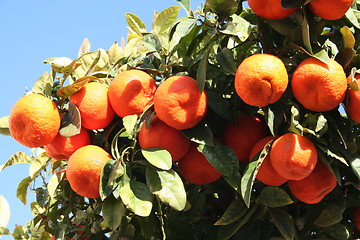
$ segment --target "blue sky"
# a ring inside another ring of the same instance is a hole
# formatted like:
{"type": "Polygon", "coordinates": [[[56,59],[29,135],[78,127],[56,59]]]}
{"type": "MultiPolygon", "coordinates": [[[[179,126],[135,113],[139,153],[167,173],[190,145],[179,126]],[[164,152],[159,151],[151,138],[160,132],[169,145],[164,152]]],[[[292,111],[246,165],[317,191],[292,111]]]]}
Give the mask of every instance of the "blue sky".
{"type": "MultiPolygon", "coordinates": [[[[108,49],[116,41],[120,41],[122,37],[126,37],[127,33],[125,17],[125,13],[129,12],[137,15],[146,23],[149,31],[154,10],[159,12],[168,7],[179,5],[175,0],[159,0],[155,1],[143,0],[130,1],[120,0],[107,0],[101,1],[89,0],[85,1],[81,0],[66,0],[60,1],[38,0],[26,1],[0,0],[0,84],[0,117],[8,115],[13,105],[26,91],[31,89],[36,80],[45,72],[50,70],[48,65],[42,64],[45,58],[66,56],[73,59],[77,57],[78,50],[85,36],[91,41],[91,51],[100,48],[108,49]]],[[[11,217],[8,227],[11,231],[16,224],[23,225],[32,218],[29,205],[34,199],[31,191],[28,197],[28,205],[24,206],[16,196],[16,187],[22,179],[28,176],[28,165],[17,165],[5,169],[0,174],[0,195],[4,196],[10,204],[11,212],[11,217]]],[[[11,137],[0,135],[0,165],[4,163],[12,154],[21,151],[31,154],[31,150],[14,141],[11,137]]],[[[200,5],[203,0],[192,0],[191,5],[193,9],[200,5]]],[[[181,11],[180,15],[185,17],[185,12],[181,11]]],[[[2,237],[2,239],[12,239],[12,237],[2,237]]]]}

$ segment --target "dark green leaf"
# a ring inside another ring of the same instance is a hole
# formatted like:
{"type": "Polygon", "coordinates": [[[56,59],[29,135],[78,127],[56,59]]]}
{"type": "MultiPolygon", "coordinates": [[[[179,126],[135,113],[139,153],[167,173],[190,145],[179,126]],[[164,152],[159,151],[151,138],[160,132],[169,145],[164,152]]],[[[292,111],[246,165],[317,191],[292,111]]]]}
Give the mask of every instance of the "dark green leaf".
{"type": "Polygon", "coordinates": [[[234,158],[234,156],[233,151],[226,146],[221,144],[215,144],[215,146],[214,147],[206,145],[199,145],[198,150],[204,154],[206,158],[216,170],[217,170],[223,175],[228,177],[232,175],[233,171],[232,158],[234,158]]]}
{"type": "Polygon", "coordinates": [[[269,208],[269,212],[274,223],[281,233],[286,240],[293,240],[295,237],[296,232],[295,227],[293,220],[289,214],[289,213],[279,208],[269,208]]]}
{"type": "Polygon", "coordinates": [[[160,170],[154,168],[149,165],[146,169],[146,181],[149,188],[151,192],[158,196],[163,203],[168,204],[176,210],[180,211],[184,209],[186,205],[186,194],[182,180],[179,176],[175,171],[171,169],[166,171],[160,170]]]}
{"type": "Polygon", "coordinates": [[[143,155],[149,163],[158,168],[163,170],[167,170],[171,169],[172,165],[172,159],[170,153],[166,150],[161,148],[155,147],[150,147],[152,148],[143,149],[141,150],[143,155]]]}
{"type": "Polygon", "coordinates": [[[233,149],[228,148],[229,153],[228,157],[230,158],[232,163],[232,167],[233,171],[231,176],[227,177],[228,176],[223,176],[223,178],[227,181],[229,185],[233,187],[233,189],[237,191],[238,192],[240,192],[241,186],[241,175],[239,171],[239,162],[235,154],[232,150],[233,149]]]}
{"type": "Polygon", "coordinates": [[[142,20],[136,15],[131,13],[127,13],[125,14],[127,23],[128,23],[131,30],[138,35],[141,36],[144,34],[142,33],[146,33],[146,27],[142,20]]]}
{"type": "Polygon", "coordinates": [[[343,225],[339,223],[336,224],[323,229],[320,236],[328,237],[325,239],[329,239],[344,240],[349,239],[350,235],[350,233],[348,229],[343,225]]]}
{"type": "Polygon", "coordinates": [[[305,47],[307,51],[311,54],[313,54],[313,52],[311,44],[310,33],[310,29],[306,13],[305,14],[305,10],[303,10],[303,19],[301,25],[303,41],[305,47]]]}
{"type": "Polygon", "coordinates": [[[154,32],[158,34],[162,34],[167,31],[168,31],[171,26],[175,21],[178,15],[180,8],[179,6],[172,6],[160,12],[156,19],[155,23],[155,27],[153,30],[154,32]]]}
{"type": "Polygon", "coordinates": [[[24,205],[26,205],[27,197],[27,191],[29,186],[32,181],[31,177],[25,177],[19,184],[17,190],[16,195],[21,201],[24,205]]]}
{"type": "Polygon", "coordinates": [[[111,159],[109,159],[103,167],[101,172],[100,179],[100,188],[99,190],[101,199],[103,200],[111,194],[113,189],[113,183],[114,182],[110,181],[110,176],[113,171],[113,167],[115,163],[115,160],[111,159]]]}
{"type": "Polygon", "coordinates": [[[67,115],[63,118],[61,123],[61,127],[59,131],[60,135],[64,137],[71,137],[76,135],[80,133],[81,129],[81,117],[79,109],[77,108],[75,104],[71,103],[69,105],[69,110],[67,115]]]}
{"type": "Polygon", "coordinates": [[[225,99],[219,94],[212,91],[207,91],[208,100],[208,104],[211,109],[218,115],[224,119],[230,122],[234,120],[233,112],[231,111],[231,107],[228,101],[225,99]]]}
{"type": "Polygon", "coordinates": [[[109,197],[105,199],[103,204],[102,207],[102,211],[105,222],[106,222],[110,229],[115,230],[121,225],[121,221],[123,216],[125,215],[126,209],[126,208],[120,199],[115,199],[111,194],[109,197]]]}
{"type": "Polygon", "coordinates": [[[273,136],[276,136],[280,127],[284,120],[284,111],[283,107],[280,103],[276,102],[276,103],[270,105],[265,108],[264,107],[265,116],[265,120],[273,136]]]}
{"type": "Polygon", "coordinates": [[[222,216],[215,224],[216,225],[227,225],[232,223],[236,221],[245,215],[248,210],[248,209],[243,200],[241,199],[236,199],[230,204],[222,216]]]}
{"type": "Polygon", "coordinates": [[[25,153],[23,152],[19,152],[14,154],[13,154],[4,164],[0,166],[0,171],[1,171],[7,167],[11,166],[15,164],[27,164],[31,162],[32,158],[25,153]]]}
{"type": "Polygon", "coordinates": [[[279,207],[285,206],[290,204],[293,203],[293,202],[288,194],[282,189],[278,187],[271,186],[267,186],[262,190],[258,199],[258,202],[263,205],[274,208],[279,207]]]}
{"type": "Polygon", "coordinates": [[[207,144],[205,145],[213,146],[214,144],[214,137],[212,131],[205,121],[202,121],[194,127],[189,129],[182,130],[182,133],[190,139],[190,140],[200,144],[207,144]]]}
{"type": "Polygon", "coordinates": [[[323,208],[323,209],[319,217],[315,220],[314,224],[321,227],[328,227],[335,224],[340,222],[343,218],[343,214],[345,210],[345,206],[341,206],[340,204],[330,203],[323,208]]]}
{"type": "Polygon", "coordinates": [[[35,83],[32,88],[32,92],[36,93],[43,94],[48,97],[52,96],[51,95],[52,89],[54,83],[53,76],[51,75],[47,72],[45,72],[35,83]]]}
{"type": "Polygon", "coordinates": [[[207,68],[208,60],[210,49],[208,49],[203,56],[200,61],[197,72],[196,79],[198,87],[201,93],[203,91],[205,87],[206,77],[207,68]]]}
{"type": "Polygon", "coordinates": [[[11,136],[10,135],[9,124],[9,116],[4,116],[6,117],[1,117],[0,120],[0,134],[7,135],[11,136]]]}
{"type": "Polygon", "coordinates": [[[35,191],[36,197],[36,201],[39,205],[39,206],[43,207],[44,206],[46,202],[48,197],[48,193],[47,189],[46,189],[39,187],[40,188],[36,188],[35,191]]]}
{"type": "Polygon", "coordinates": [[[223,48],[216,56],[216,60],[218,61],[220,65],[227,73],[235,75],[237,68],[234,58],[233,53],[230,49],[226,48],[223,48]]]}
{"type": "Polygon", "coordinates": [[[236,1],[234,0],[207,0],[206,3],[206,7],[217,14],[220,18],[226,18],[230,16],[236,12],[238,8],[238,5],[236,1]]]}

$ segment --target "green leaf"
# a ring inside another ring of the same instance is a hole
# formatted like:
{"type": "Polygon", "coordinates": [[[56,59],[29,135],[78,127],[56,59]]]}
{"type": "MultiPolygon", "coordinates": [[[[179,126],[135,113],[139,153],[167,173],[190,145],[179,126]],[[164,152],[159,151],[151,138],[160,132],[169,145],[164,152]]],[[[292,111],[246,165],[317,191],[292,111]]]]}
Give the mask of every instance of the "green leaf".
{"type": "Polygon", "coordinates": [[[323,209],[320,215],[314,222],[315,225],[322,227],[328,227],[335,224],[340,222],[343,218],[343,214],[345,210],[345,205],[338,204],[332,203],[328,203],[323,209]]]}
{"type": "Polygon", "coordinates": [[[190,13],[190,0],[175,0],[183,7],[187,14],[188,16],[190,13]]]}
{"type": "Polygon", "coordinates": [[[214,224],[217,225],[227,225],[232,223],[236,221],[242,217],[247,213],[248,209],[243,200],[241,199],[236,199],[231,203],[225,211],[221,218],[214,224]]]}
{"type": "Polygon", "coordinates": [[[289,213],[279,208],[269,208],[269,212],[274,223],[279,230],[280,232],[286,240],[293,240],[295,237],[296,232],[295,227],[293,220],[289,214],[289,213]]]}
{"type": "Polygon", "coordinates": [[[292,132],[296,133],[300,135],[303,135],[303,130],[304,132],[303,126],[301,126],[300,121],[300,114],[299,110],[297,106],[292,106],[291,109],[291,119],[289,129],[290,132],[292,132]]]}
{"type": "MultiPolygon", "coordinates": [[[[197,20],[193,18],[187,17],[182,17],[177,20],[179,22],[173,27],[175,27],[175,31],[173,35],[174,36],[173,39],[179,40],[178,39],[183,37],[187,35],[196,25],[197,20]]],[[[179,43],[178,41],[177,44],[179,43]]]]}
{"type": "Polygon", "coordinates": [[[350,21],[352,25],[358,29],[360,29],[360,26],[359,21],[354,12],[357,11],[351,8],[350,7],[346,13],[345,12],[345,17],[350,21]]]}
{"type": "Polygon", "coordinates": [[[200,61],[197,71],[196,79],[198,87],[200,91],[200,92],[204,91],[206,80],[206,76],[208,60],[209,57],[210,47],[204,54],[200,61]]]}
{"type": "Polygon", "coordinates": [[[115,230],[121,225],[121,221],[126,212],[126,208],[120,199],[115,199],[114,195],[110,195],[109,197],[105,199],[103,204],[102,207],[102,211],[104,219],[106,223],[109,227],[110,229],[115,230]]]}
{"type": "Polygon", "coordinates": [[[311,47],[310,31],[310,27],[308,22],[307,15],[305,9],[303,11],[303,18],[301,23],[301,27],[303,40],[304,45],[307,51],[311,54],[313,54],[312,45],[311,47]]]}
{"type": "Polygon", "coordinates": [[[120,59],[122,55],[122,50],[120,46],[119,48],[118,42],[115,42],[110,48],[107,53],[109,57],[109,60],[110,64],[114,64],[120,59]]]}
{"type": "Polygon", "coordinates": [[[23,152],[20,152],[13,154],[4,164],[0,166],[0,171],[1,171],[7,167],[17,164],[29,164],[32,160],[30,156],[23,152]]]}
{"type": "Polygon", "coordinates": [[[146,26],[143,22],[137,15],[131,13],[127,13],[125,14],[127,23],[128,23],[131,30],[138,35],[141,36],[144,34],[142,33],[146,33],[146,26]]]}
{"type": "Polygon", "coordinates": [[[234,58],[233,53],[230,49],[226,48],[224,48],[219,52],[217,53],[216,58],[216,59],[220,65],[226,72],[230,74],[235,75],[237,68],[234,58]]]}
{"type": "Polygon", "coordinates": [[[206,145],[200,145],[198,146],[198,150],[204,154],[206,158],[215,169],[219,171],[222,175],[229,177],[233,174],[233,170],[232,159],[235,157],[232,150],[227,146],[220,144],[215,144],[215,146],[214,147],[206,145]]]}
{"type": "Polygon", "coordinates": [[[42,94],[48,97],[50,97],[52,92],[52,88],[54,83],[53,76],[47,72],[45,72],[35,83],[32,88],[32,92],[42,94]]]}
{"type": "Polygon", "coordinates": [[[51,58],[44,60],[45,65],[46,64],[50,64],[53,70],[58,73],[61,73],[62,69],[65,67],[70,65],[73,61],[73,60],[67,57],[57,57],[55,58],[51,58]]]}
{"type": "Polygon", "coordinates": [[[0,227],[0,236],[3,235],[11,235],[11,233],[9,229],[2,227],[0,227]]]}
{"type": "Polygon", "coordinates": [[[9,221],[10,217],[10,208],[8,203],[5,197],[1,195],[0,196],[0,227],[5,229],[9,221]]]}
{"type": "Polygon", "coordinates": [[[135,113],[134,115],[130,115],[126,116],[121,120],[123,120],[123,124],[126,130],[129,135],[129,136],[133,136],[136,124],[137,124],[138,117],[135,113]]]}
{"type": "Polygon", "coordinates": [[[56,191],[59,185],[59,184],[64,177],[65,173],[57,173],[52,175],[47,185],[47,187],[48,193],[51,199],[54,199],[56,195],[56,191]]]}
{"type": "Polygon", "coordinates": [[[323,62],[327,64],[329,64],[330,59],[326,50],[323,49],[318,52],[312,55],[314,57],[323,62]]]}
{"type": "Polygon", "coordinates": [[[343,225],[339,223],[335,224],[326,228],[322,229],[320,236],[321,237],[325,237],[325,239],[331,239],[344,240],[349,239],[350,235],[350,233],[348,229],[343,225]]]}
{"type": "Polygon", "coordinates": [[[278,131],[280,127],[284,120],[284,109],[282,105],[278,102],[276,102],[276,103],[268,105],[268,106],[264,108],[265,116],[265,120],[270,130],[272,135],[275,136],[278,134],[278,131]]]}
{"type": "Polygon", "coordinates": [[[231,14],[232,21],[230,21],[223,25],[220,30],[221,33],[229,35],[236,36],[243,42],[248,39],[251,33],[251,24],[243,18],[235,14],[233,14],[232,16],[231,14]]]}
{"type": "Polygon", "coordinates": [[[115,160],[111,159],[109,159],[105,164],[102,169],[101,173],[100,182],[100,188],[99,190],[101,199],[103,200],[111,194],[113,189],[113,183],[114,182],[110,181],[111,174],[113,170],[113,165],[115,164],[115,160]]]}
{"type": "Polygon", "coordinates": [[[46,188],[45,189],[41,187],[37,188],[35,190],[36,199],[36,203],[41,207],[45,207],[44,206],[47,200],[48,196],[48,192],[46,188]]]}
{"type": "Polygon", "coordinates": [[[78,53],[78,57],[80,57],[85,54],[89,52],[91,47],[90,40],[89,42],[88,38],[84,38],[84,39],[79,49],[78,53]]]}
{"type": "Polygon", "coordinates": [[[91,52],[90,52],[83,55],[77,59],[76,63],[80,65],[79,66],[72,74],[72,77],[76,80],[80,79],[80,78],[84,77],[89,73],[90,73],[94,66],[98,63],[101,56],[101,51],[99,50],[91,52]]]}
{"type": "Polygon", "coordinates": [[[205,144],[211,146],[215,145],[214,144],[214,137],[212,131],[205,121],[202,121],[194,127],[189,129],[182,130],[182,133],[188,138],[192,141],[193,141],[200,144],[205,144]]]}
{"type": "Polygon", "coordinates": [[[71,103],[69,103],[69,110],[67,115],[62,119],[61,123],[61,127],[59,131],[60,135],[63,137],[71,137],[76,135],[80,133],[81,129],[81,117],[79,109],[77,108],[75,104],[71,103]]]}
{"type": "Polygon", "coordinates": [[[232,122],[234,118],[233,111],[232,113],[231,107],[229,101],[228,101],[219,94],[215,92],[211,91],[207,91],[208,100],[208,104],[211,109],[218,115],[224,119],[230,122],[232,122]]]}
{"type": "Polygon", "coordinates": [[[152,194],[146,184],[142,183],[138,181],[131,180],[127,171],[127,173],[123,175],[120,185],[120,196],[124,204],[128,209],[134,213],[139,216],[146,217],[150,215],[153,206],[152,201],[152,194]]]}
{"type": "Polygon", "coordinates": [[[240,192],[241,186],[241,175],[239,171],[239,162],[235,154],[232,150],[232,149],[228,147],[229,155],[228,153],[228,158],[230,158],[232,163],[232,175],[228,176],[223,176],[223,177],[228,183],[231,186],[238,192],[240,192]]]}
{"type": "Polygon", "coordinates": [[[32,181],[31,177],[30,176],[25,178],[19,183],[17,190],[16,195],[21,201],[24,205],[26,205],[27,197],[27,191],[29,186],[32,181]]]}
{"type": "Polygon", "coordinates": [[[32,179],[35,179],[42,170],[45,169],[48,163],[51,159],[46,152],[43,152],[33,160],[30,164],[29,170],[29,174],[32,179]]]}
{"type": "Polygon", "coordinates": [[[176,210],[180,211],[184,209],[186,205],[186,192],[182,181],[178,174],[172,169],[166,171],[164,170],[159,170],[154,168],[149,165],[146,169],[146,181],[149,188],[152,193],[158,196],[162,203],[168,204],[176,210]]]}
{"type": "Polygon", "coordinates": [[[232,15],[237,11],[238,7],[238,5],[236,1],[234,0],[207,0],[206,3],[206,7],[217,14],[219,17],[223,19],[228,17],[232,15]]]}
{"type": "Polygon", "coordinates": [[[9,116],[5,116],[0,118],[0,134],[7,135],[11,136],[10,132],[9,127],[9,116]]]}
{"type": "Polygon", "coordinates": [[[81,78],[80,78],[76,81],[70,85],[64,87],[58,90],[56,94],[63,99],[65,99],[69,97],[73,94],[77,92],[82,87],[86,85],[89,81],[94,80],[99,80],[98,78],[91,76],[86,76],[81,78]]]}
{"type": "Polygon", "coordinates": [[[180,8],[179,6],[172,6],[160,12],[156,19],[154,29],[153,28],[154,33],[158,34],[162,34],[167,31],[168,31],[171,26],[175,21],[178,15],[180,8]]]}
{"type": "Polygon", "coordinates": [[[293,202],[289,195],[282,189],[278,187],[271,186],[267,186],[262,190],[258,199],[258,202],[263,205],[268,207],[275,208],[285,206],[293,203],[293,202]]]}
{"type": "Polygon", "coordinates": [[[171,169],[172,165],[172,159],[170,153],[166,150],[161,148],[155,147],[150,147],[152,148],[141,149],[142,153],[145,158],[149,163],[158,168],[163,170],[167,170],[171,169]]]}

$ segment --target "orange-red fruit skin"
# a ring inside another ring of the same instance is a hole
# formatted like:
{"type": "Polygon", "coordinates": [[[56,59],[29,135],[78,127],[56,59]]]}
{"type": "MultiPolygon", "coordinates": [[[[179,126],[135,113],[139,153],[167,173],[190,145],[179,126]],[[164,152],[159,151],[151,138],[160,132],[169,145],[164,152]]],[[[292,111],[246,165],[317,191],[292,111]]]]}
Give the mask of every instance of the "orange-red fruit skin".
{"type": "MultiPolygon", "coordinates": [[[[256,179],[267,185],[275,186],[279,186],[287,182],[287,179],[279,175],[274,169],[271,163],[269,154],[268,154],[263,161],[256,176],[256,179]]],[[[249,161],[259,152],[264,148],[267,143],[274,139],[274,137],[270,136],[262,139],[257,142],[253,147],[250,153],[249,157],[249,161]]]]}
{"type": "Polygon", "coordinates": [[[60,127],[60,115],[56,104],[48,98],[39,94],[28,94],[17,101],[12,108],[9,117],[9,129],[12,137],[18,142],[25,146],[32,148],[40,147],[50,143],[54,140],[60,127]]]}
{"type": "Polygon", "coordinates": [[[353,221],[355,225],[357,230],[360,231],[360,207],[355,207],[353,214],[353,221]]]}
{"type": "Polygon", "coordinates": [[[314,144],[307,137],[303,136],[293,133],[286,133],[275,140],[270,151],[270,157],[271,163],[276,172],[281,176],[287,179],[292,180],[300,180],[308,176],[313,170],[318,162],[318,158],[317,151],[314,144]]]}
{"type": "MultiPolygon", "coordinates": [[[[360,91],[356,91],[351,89],[352,88],[348,88],[347,93],[348,93],[348,97],[347,110],[349,115],[352,120],[358,123],[360,123],[360,91]]],[[[356,75],[356,81],[359,87],[360,87],[360,75],[356,75]]]]}
{"type": "Polygon", "coordinates": [[[289,180],[288,185],[290,190],[295,197],[301,201],[310,204],[314,204],[319,202],[336,187],[337,181],[333,173],[322,163],[318,161],[317,165],[310,175],[305,178],[301,180],[289,180]]]}
{"type": "Polygon", "coordinates": [[[95,130],[102,129],[109,125],[112,121],[115,115],[114,111],[112,108],[108,99],[108,87],[102,83],[96,82],[90,82],[83,87],[77,92],[70,97],[70,102],[76,105],[80,112],[81,116],[81,122],[82,126],[90,130],[95,130]]]}
{"type": "Polygon", "coordinates": [[[176,129],[181,130],[191,128],[198,124],[205,116],[207,111],[207,96],[204,90],[202,93],[198,88],[196,80],[188,76],[171,76],[162,83],[160,85],[156,91],[154,97],[154,107],[157,117],[168,125],[176,129]]]}
{"type": "Polygon", "coordinates": [[[353,1],[354,0],[314,0],[308,3],[308,5],[311,12],[315,15],[324,19],[331,20],[336,20],[342,18],[350,7],[353,1]]]}
{"type": "Polygon", "coordinates": [[[64,159],[68,159],[75,151],[81,147],[88,145],[90,145],[91,142],[90,135],[87,129],[81,127],[80,133],[76,135],[69,137],[64,137],[59,134],[61,133],[58,133],[54,140],[51,143],[44,146],[45,151],[47,152],[49,156],[56,160],[64,159]]]}
{"type": "Polygon", "coordinates": [[[180,172],[184,179],[190,183],[199,185],[203,185],[211,183],[221,178],[222,175],[211,165],[203,154],[197,150],[198,143],[191,142],[189,150],[183,158],[178,161],[178,167],[180,172]]]}
{"type": "Polygon", "coordinates": [[[251,8],[253,12],[259,16],[260,16],[267,19],[278,20],[283,19],[291,15],[296,9],[296,8],[287,9],[283,8],[281,4],[281,0],[265,0],[267,1],[261,0],[248,0],[249,7],[251,8]]]}
{"type": "Polygon", "coordinates": [[[71,187],[75,192],[84,197],[91,198],[96,198],[100,196],[99,190],[100,182],[100,177],[102,169],[106,162],[112,158],[107,152],[98,146],[92,145],[88,145],[78,149],[70,156],[66,170],[66,176],[69,182],[71,187]]]}
{"type": "Polygon", "coordinates": [[[238,67],[235,76],[234,86],[237,94],[245,103],[252,106],[263,107],[275,102],[279,100],[287,88],[288,82],[288,75],[284,64],[279,58],[274,55],[268,54],[255,54],[246,58],[238,67]]]}
{"type": "Polygon", "coordinates": [[[225,127],[222,138],[223,143],[231,148],[234,152],[240,162],[249,162],[249,155],[252,148],[259,140],[269,135],[270,133],[266,124],[259,118],[255,116],[249,115],[242,115],[237,118],[235,125],[230,124],[225,127]]]}
{"type": "Polygon", "coordinates": [[[113,79],[109,87],[109,99],[112,106],[117,115],[124,117],[128,115],[140,115],[144,110],[153,100],[154,94],[156,90],[156,84],[154,79],[150,75],[145,72],[140,70],[133,69],[121,72],[113,79]]]}
{"type": "Polygon", "coordinates": [[[190,145],[190,140],[188,139],[178,130],[169,126],[163,122],[155,115],[152,119],[149,128],[146,128],[146,123],[144,122],[138,136],[139,138],[139,144],[142,149],[146,148],[155,147],[159,147],[164,149],[168,151],[171,155],[173,162],[177,161],[184,157],[188,150],[190,145]]]}
{"type": "Polygon", "coordinates": [[[341,65],[331,58],[328,65],[325,63],[315,58],[307,58],[299,64],[293,74],[291,84],[295,98],[306,108],[312,111],[321,112],[328,111],[338,106],[344,99],[346,94],[347,84],[346,76],[341,65]]]}

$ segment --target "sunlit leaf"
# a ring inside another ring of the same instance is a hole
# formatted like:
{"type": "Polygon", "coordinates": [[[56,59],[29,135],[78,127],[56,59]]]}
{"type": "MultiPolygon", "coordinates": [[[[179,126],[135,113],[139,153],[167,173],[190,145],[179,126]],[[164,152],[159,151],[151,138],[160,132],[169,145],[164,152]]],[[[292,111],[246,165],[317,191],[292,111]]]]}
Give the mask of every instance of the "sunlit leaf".
{"type": "Polygon", "coordinates": [[[318,52],[313,54],[313,58],[314,57],[323,62],[327,64],[329,64],[330,60],[330,59],[326,50],[323,49],[318,52]]]}
{"type": "Polygon", "coordinates": [[[99,190],[101,199],[103,200],[111,194],[113,189],[113,183],[110,179],[111,172],[113,171],[113,166],[115,162],[115,160],[111,159],[109,159],[103,167],[101,172],[100,179],[100,188],[99,190]]]}
{"type": "Polygon", "coordinates": [[[76,63],[79,64],[79,67],[72,73],[72,77],[76,80],[77,80],[88,75],[97,63],[98,63],[101,56],[101,51],[99,50],[91,52],[90,52],[83,55],[77,59],[76,63]]]}
{"type": "Polygon", "coordinates": [[[67,57],[57,57],[55,58],[51,58],[44,60],[45,65],[46,64],[50,64],[53,70],[58,73],[61,73],[61,70],[66,66],[70,65],[73,61],[73,60],[67,57]]]}
{"type": "Polygon", "coordinates": [[[176,0],[184,9],[189,16],[190,10],[190,0],[176,0]]]}
{"type": "Polygon", "coordinates": [[[80,78],[72,84],[64,87],[58,90],[57,93],[58,96],[64,99],[68,98],[70,96],[76,92],[82,87],[86,85],[89,81],[94,80],[99,80],[98,78],[91,76],[87,76],[80,78]]]}
{"type": "Polygon", "coordinates": [[[10,217],[10,207],[5,197],[1,195],[0,196],[0,227],[5,229],[9,221],[10,217]]]}
{"type": "Polygon", "coordinates": [[[170,27],[175,21],[178,15],[180,8],[179,6],[172,6],[160,12],[156,19],[155,24],[155,28],[152,30],[156,33],[161,34],[168,30],[170,27]]]}
{"type": "Polygon", "coordinates": [[[58,187],[60,182],[63,178],[65,174],[66,173],[55,173],[57,174],[53,174],[49,180],[47,187],[48,193],[51,199],[54,199],[56,195],[56,191],[58,187]]]}
{"type": "Polygon", "coordinates": [[[232,16],[231,14],[232,21],[230,21],[223,25],[223,26],[220,30],[223,34],[227,34],[231,35],[236,36],[241,40],[239,41],[245,41],[250,36],[251,32],[251,24],[243,18],[235,14],[233,14],[232,16]]]}
{"type": "Polygon", "coordinates": [[[186,192],[182,181],[178,174],[172,169],[166,171],[164,170],[158,170],[150,166],[146,167],[146,181],[149,188],[152,193],[158,196],[163,203],[168,204],[176,210],[180,211],[184,209],[186,205],[186,192]]]}
{"type": "Polygon", "coordinates": [[[269,208],[269,212],[274,223],[281,233],[286,240],[293,240],[295,237],[296,232],[294,223],[289,213],[279,208],[269,208]]]}
{"type": "Polygon", "coordinates": [[[23,152],[19,152],[14,154],[13,154],[4,164],[0,166],[0,171],[6,168],[7,167],[11,166],[15,164],[26,164],[30,163],[32,159],[31,158],[30,156],[23,152]]]}
{"type": "Polygon", "coordinates": [[[146,27],[142,20],[136,15],[131,13],[126,13],[125,16],[126,16],[126,20],[129,25],[129,26],[133,32],[134,32],[140,36],[142,36],[146,31],[146,27]]]}
{"type": "Polygon", "coordinates": [[[78,57],[80,57],[85,54],[89,52],[91,47],[90,40],[89,42],[88,38],[85,38],[82,43],[79,49],[78,53],[78,57]]]}
{"type": "Polygon", "coordinates": [[[71,137],[76,135],[80,133],[81,129],[81,117],[79,109],[77,108],[75,104],[71,103],[69,105],[69,110],[67,115],[63,118],[61,122],[61,126],[59,132],[62,137],[71,137]]]}
{"type": "Polygon", "coordinates": [[[245,215],[248,210],[248,209],[243,200],[241,199],[236,199],[231,203],[225,211],[221,218],[214,224],[217,225],[227,225],[232,223],[236,221],[245,215]]]}
{"type": "Polygon", "coordinates": [[[12,234],[9,229],[2,227],[0,227],[0,235],[11,235],[12,234]]]}
{"type": "Polygon", "coordinates": [[[122,122],[123,120],[123,124],[128,134],[131,136],[134,134],[135,127],[137,123],[138,117],[135,113],[134,115],[130,115],[123,117],[122,122]]]}
{"type": "Polygon", "coordinates": [[[271,186],[267,186],[262,190],[258,199],[258,202],[263,205],[274,208],[279,207],[285,206],[290,204],[293,203],[293,202],[289,195],[282,189],[278,187],[271,186]]]}
{"type": "Polygon", "coordinates": [[[277,102],[276,103],[268,105],[265,109],[264,107],[265,116],[265,120],[270,130],[272,135],[275,136],[278,134],[278,131],[280,127],[284,120],[284,109],[282,105],[277,102]]]}
{"type": "Polygon", "coordinates": [[[143,155],[149,163],[158,168],[163,170],[167,170],[171,169],[172,165],[172,159],[170,154],[167,150],[156,147],[152,147],[150,148],[142,149],[141,151],[143,155]]]}
{"type": "Polygon", "coordinates": [[[343,42],[344,48],[354,48],[355,44],[355,39],[349,28],[350,27],[345,26],[340,29],[340,33],[341,33],[343,38],[343,42]]]}
{"type": "Polygon", "coordinates": [[[114,64],[115,63],[121,58],[122,54],[122,49],[123,48],[119,47],[118,42],[115,42],[110,48],[108,51],[109,60],[110,64],[114,64]]]}
{"type": "Polygon", "coordinates": [[[16,193],[17,198],[19,198],[24,205],[26,205],[27,197],[27,191],[29,186],[32,181],[31,177],[25,177],[19,184],[16,193]]]}
{"type": "Polygon", "coordinates": [[[0,118],[0,134],[7,135],[9,135],[10,137],[9,122],[9,116],[5,116],[0,118]]]}
{"type": "Polygon", "coordinates": [[[51,159],[47,154],[46,152],[43,152],[33,160],[30,164],[29,170],[29,174],[32,179],[35,179],[40,172],[41,171],[46,168],[47,164],[51,159]]]}
{"type": "Polygon", "coordinates": [[[360,29],[360,25],[359,20],[355,13],[355,10],[353,8],[349,8],[347,12],[345,13],[345,17],[350,21],[352,25],[358,29],[360,29]]]}
{"type": "Polygon", "coordinates": [[[296,133],[300,135],[303,135],[303,130],[304,132],[303,126],[301,126],[300,121],[300,114],[299,110],[297,106],[292,106],[291,109],[291,119],[289,129],[289,131],[296,133]]]}
{"type": "Polygon", "coordinates": [[[32,88],[32,92],[36,93],[43,94],[48,97],[51,97],[52,87],[54,83],[53,76],[47,72],[46,72],[41,76],[40,76],[33,86],[32,88]]]}
{"type": "Polygon", "coordinates": [[[120,199],[116,199],[111,195],[105,199],[103,204],[102,207],[102,211],[105,222],[106,222],[110,229],[115,230],[121,225],[122,218],[125,214],[126,210],[126,208],[120,199]]]}

